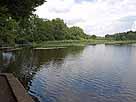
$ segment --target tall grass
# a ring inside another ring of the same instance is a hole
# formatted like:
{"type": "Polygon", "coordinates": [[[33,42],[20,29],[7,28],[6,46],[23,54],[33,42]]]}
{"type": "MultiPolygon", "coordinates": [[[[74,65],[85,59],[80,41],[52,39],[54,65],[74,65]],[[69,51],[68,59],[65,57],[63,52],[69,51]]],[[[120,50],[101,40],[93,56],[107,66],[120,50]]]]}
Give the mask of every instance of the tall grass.
{"type": "Polygon", "coordinates": [[[51,47],[62,47],[77,46],[84,46],[89,45],[104,44],[108,45],[123,44],[127,44],[136,43],[136,41],[135,40],[131,41],[133,40],[126,41],[122,41],[108,40],[94,40],[90,39],[88,40],[68,40],[54,41],[45,41],[41,43],[38,44],[36,43],[33,44],[33,47],[44,47],[42,48],[51,47]]]}

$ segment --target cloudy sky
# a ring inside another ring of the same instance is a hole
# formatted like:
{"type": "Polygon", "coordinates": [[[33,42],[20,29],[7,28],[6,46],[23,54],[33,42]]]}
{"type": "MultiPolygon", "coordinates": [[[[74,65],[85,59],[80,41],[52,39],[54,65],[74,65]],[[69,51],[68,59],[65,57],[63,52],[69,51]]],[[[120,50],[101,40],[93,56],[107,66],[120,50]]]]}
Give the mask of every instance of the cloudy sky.
{"type": "Polygon", "coordinates": [[[50,19],[57,18],[61,18],[70,26],[78,26],[82,28],[83,28],[86,33],[91,35],[94,34],[101,36],[106,35],[104,34],[109,34],[117,32],[122,32],[130,30],[136,30],[136,0],[47,0],[47,2],[41,6],[37,8],[36,14],[40,16],[38,17],[50,19]]]}

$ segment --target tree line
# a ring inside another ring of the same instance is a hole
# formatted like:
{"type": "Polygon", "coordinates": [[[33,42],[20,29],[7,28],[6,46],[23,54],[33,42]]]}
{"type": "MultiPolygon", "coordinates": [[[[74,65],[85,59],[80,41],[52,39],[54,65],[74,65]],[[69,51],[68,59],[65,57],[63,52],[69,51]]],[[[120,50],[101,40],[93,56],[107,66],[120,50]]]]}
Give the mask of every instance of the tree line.
{"type": "MultiPolygon", "coordinates": [[[[58,18],[50,20],[46,19],[39,18],[38,16],[33,14],[33,13],[36,9],[35,8],[41,5],[45,2],[47,2],[44,0],[0,0],[0,45],[4,45],[5,44],[10,45],[14,45],[17,43],[22,44],[20,43],[29,42],[34,42],[38,43],[44,41],[63,40],[75,40],[90,39],[94,39],[99,38],[95,35],[93,35],[91,36],[86,34],[81,28],[76,26],[70,27],[67,26],[67,25],[62,19],[58,18]]],[[[105,35],[105,39],[116,40],[136,40],[136,32],[130,31],[129,32],[119,33],[114,34],[112,35],[108,35],[110,34],[105,35]]]]}
{"type": "Polygon", "coordinates": [[[134,31],[127,31],[129,32],[118,33],[111,35],[108,34],[106,35],[105,36],[106,39],[117,40],[117,41],[122,40],[136,40],[136,32],[134,31]]]}
{"type": "Polygon", "coordinates": [[[53,41],[51,40],[79,40],[88,38],[89,36],[86,35],[83,30],[79,27],[74,26],[72,27],[68,27],[64,22],[62,19],[58,18],[50,20],[46,19],[43,19],[33,15],[33,16],[30,17],[29,20],[24,21],[24,23],[21,23],[21,26],[19,21],[18,23],[15,19],[11,18],[6,19],[5,23],[4,21],[4,26],[2,25],[0,32],[0,42],[2,43],[13,44],[17,43],[32,42],[53,41]]]}
{"type": "MultiPolygon", "coordinates": [[[[33,11],[34,13],[36,7],[37,7],[45,2],[45,0],[1,0],[0,3],[0,45],[4,44],[8,44],[13,45],[16,43],[33,42],[38,42],[52,40],[79,40],[88,38],[91,36],[86,35],[83,30],[79,27],[73,26],[75,27],[68,27],[62,19],[58,18],[51,20],[39,18],[38,16],[33,14],[33,11]]],[[[92,36],[93,38],[96,36],[92,36]]]]}

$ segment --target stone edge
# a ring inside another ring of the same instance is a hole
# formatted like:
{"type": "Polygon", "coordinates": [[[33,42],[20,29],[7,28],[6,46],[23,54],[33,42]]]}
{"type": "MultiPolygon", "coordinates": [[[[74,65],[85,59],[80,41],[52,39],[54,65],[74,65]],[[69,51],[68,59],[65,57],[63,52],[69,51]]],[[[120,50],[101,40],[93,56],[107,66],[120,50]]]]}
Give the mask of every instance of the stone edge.
{"type": "Polygon", "coordinates": [[[28,95],[25,89],[22,84],[21,84],[17,78],[15,78],[13,74],[2,73],[1,75],[0,73],[0,76],[5,76],[8,83],[14,96],[16,97],[14,98],[18,101],[16,102],[34,102],[32,98],[28,95]]]}

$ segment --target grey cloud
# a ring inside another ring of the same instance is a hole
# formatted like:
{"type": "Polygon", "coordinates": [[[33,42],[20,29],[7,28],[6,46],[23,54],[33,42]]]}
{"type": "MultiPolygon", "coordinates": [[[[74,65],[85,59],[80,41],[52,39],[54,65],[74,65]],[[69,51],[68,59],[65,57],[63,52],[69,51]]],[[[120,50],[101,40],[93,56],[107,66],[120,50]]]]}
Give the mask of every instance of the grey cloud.
{"type": "Polygon", "coordinates": [[[107,34],[112,34],[120,32],[128,31],[132,30],[132,26],[133,28],[135,21],[136,23],[136,16],[125,16],[127,17],[123,17],[114,21],[115,22],[110,22],[112,23],[106,26],[99,25],[98,27],[97,25],[95,26],[96,25],[92,26],[90,25],[86,26],[86,31],[89,32],[90,32],[90,34],[102,35],[107,34]]]}
{"type": "Polygon", "coordinates": [[[121,23],[119,28],[123,31],[130,30],[132,29],[132,26],[134,26],[134,22],[136,21],[136,16],[127,16],[125,17],[121,17],[123,18],[119,19],[120,23],[121,23]]]}
{"type": "Polygon", "coordinates": [[[51,8],[50,7],[49,12],[60,13],[65,13],[70,11],[70,9],[69,8],[61,9],[51,8]]]}
{"type": "Polygon", "coordinates": [[[69,25],[73,25],[80,22],[85,22],[85,20],[81,18],[77,18],[77,19],[66,20],[67,24],[69,25]]]}
{"type": "Polygon", "coordinates": [[[132,22],[136,21],[136,16],[125,16],[127,17],[123,17],[119,19],[120,21],[125,22],[132,22]]]}
{"type": "Polygon", "coordinates": [[[76,3],[82,3],[83,1],[92,2],[96,2],[98,0],[75,0],[76,3]]]}

